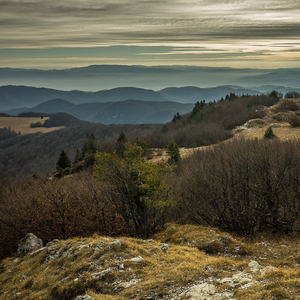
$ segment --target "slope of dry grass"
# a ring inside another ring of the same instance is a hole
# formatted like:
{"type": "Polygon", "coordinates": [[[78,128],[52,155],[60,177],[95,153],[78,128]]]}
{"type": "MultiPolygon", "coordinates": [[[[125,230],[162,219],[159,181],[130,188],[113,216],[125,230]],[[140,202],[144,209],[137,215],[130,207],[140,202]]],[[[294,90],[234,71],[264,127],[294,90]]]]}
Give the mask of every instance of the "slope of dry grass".
{"type": "MultiPolygon", "coordinates": [[[[247,122],[245,124],[234,129],[235,136],[240,137],[242,136],[246,138],[255,138],[262,139],[267,128],[271,126],[275,134],[278,138],[286,140],[287,139],[296,138],[300,137],[300,127],[292,127],[289,123],[289,118],[294,115],[298,114],[297,112],[288,108],[284,108],[281,102],[286,100],[280,100],[279,102],[270,108],[264,107],[266,114],[264,118],[258,119],[254,119],[247,122]]],[[[300,99],[295,99],[293,100],[287,100],[300,105],[300,99]]]]}
{"type": "Polygon", "coordinates": [[[300,277],[299,259],[300,241],[299,236],[289,236],[273,237],[261,236],[246,242],[213,228],[188,225],[182,226],[169,224],[165,231],[155,236],[153,240],[141,240],[129,238],[119,238],[120,244],[111,238],[94,235],[90,238],[80,238],[54,242],[53,244],[27,254],[23,257],[10,257],[1,262],[0,275],[0,300],[14,299],[74,299],[79,295],[87,294],[99,300],[134,299],[202,299],[206,294],[206,299],[299,299],[300,287],[300,277]],[[218,243],[224,247],[218,252],[212,251],[210,246],[218,243]],[[162,249],[161,242],[167,242],[169,247],[166,254],[162,249]],[[141,262],[133,262],[131,258],[142,257],[141,262]],[[242,253],[237,250],[242,248],[246,250],[242,253]]]}
{"type": "MultiPolygon", "coordinates": [[[[262,108],[265,113],[265,117],[253,119],[248,121],[244,124],[232,130],[234,136],[230,139],[220,143],[223,143],[229,141],[236,138],[243,138],[250,139],[254,138],[263,139],[266,129],[271,126],[275,134],[279,139],[286,140],[300,137],[300,127],[294,127],[289,124],[289,118],[292,116],[298,116],[299,112],[282,107],[281,102],[286,100],[281,99],[278,103],[271,107],[264,107],[262,108]]],[[[156,163],[163,159],[167,160],[168,156],[165,149],[152,149],[152,156],[149,160],[150,163],[156,163]]],[[[205,149],[209,147],[213,147],[213,145],[209,146],[190,148],[180,148],[180,153],[183,158],[187,156],[191,155],[196,151],[205,149]]],[[[300,99],[290,99],[286,101],[290,101],[300,106],[300,99]]]]}
{"type": "Polygon", "coordinates": [[[42,119],[38,117],[8,117],[0,117],[0,128],[9,127],[13,130],[18,133],[19,131],[23,136],[23,134],[27,134],[39,132],[45,133],[56,130],[64,128],[66,126],[48,128],[42,127],[31,128],[30,125],[32,123],[40,122],[43,124],[50,117],[46,117],[42,119]]]}

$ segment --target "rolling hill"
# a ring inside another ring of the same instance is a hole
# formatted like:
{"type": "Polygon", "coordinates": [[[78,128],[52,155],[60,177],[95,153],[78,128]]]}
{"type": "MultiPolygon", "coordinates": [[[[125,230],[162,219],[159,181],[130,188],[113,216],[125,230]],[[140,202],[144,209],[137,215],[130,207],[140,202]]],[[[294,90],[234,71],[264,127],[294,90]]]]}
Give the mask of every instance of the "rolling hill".
{"type": "Polygon", "coordinates": [[[164,123],[170,121],[177,112],[184,114],[190,112],[195,105],[191,103],[181,103],[169,101],[165,101],[161,102],[155,101],[128,100],[116,102],[94,103],[85,103],[76,105],[68,101],[60,99],[55,99],[47,101],[32,108],[27,108],[10,110],[11,115],[15,112],[20,113],[31,111],[29,112],[53,113],[62,112],[72,115],[80,120],[105,124],[123,124],[128,123],[132,124],[149,123],[164,123]]]}
{"type": "MultiPolygon", "coordinates": [[[[95,92],[87,92],[75,90],[71,91],[65,91],[46,88],[38,88],[26,86],[14,86],[10,85],[0,87],[0,112],[5,112],[17,115],[19,113],[43,103],[49,100],[60,99],[68,101],[74,104],[109,102],[118,102],[128,100],[135,100],[160,102],[173,101],[183,103],[193,103],[204,100],[209,101],[219,100],[220,98],[232,93],[239,95],[245,94],[254,95],[271,92],[273,89],[277,90],[277,86],[262,87],[262,90],[258,87],[252,88],[246,88],[231,85],[208,88],[199,88],[195,86],[179,87],[171,87],[156,91],[146,89],[130,87],[120,87],[107,90],[103,90],[95,92]]],[[[281,86],[279,91],[285,91],[298,90],[293,88],[287,88],[281,86]]]]}
{"type": "Polygon", "coordinates": [[[45,88],[37,88],[25,86],[13,86],[4,86],[0,87],[0,111],[10,110],[11,109],[25,107],[33,107],[49,100],[56,99],[63,99],[75,104],[94,102],[111,102],[122,101],[132,99],[147,101],[169,101],[161,95],[151,90],[142,89],[130,87],[122,87],[109,90],[94,92],[86,92],[74,90],[75,91],[64,91],[45,88]]]}

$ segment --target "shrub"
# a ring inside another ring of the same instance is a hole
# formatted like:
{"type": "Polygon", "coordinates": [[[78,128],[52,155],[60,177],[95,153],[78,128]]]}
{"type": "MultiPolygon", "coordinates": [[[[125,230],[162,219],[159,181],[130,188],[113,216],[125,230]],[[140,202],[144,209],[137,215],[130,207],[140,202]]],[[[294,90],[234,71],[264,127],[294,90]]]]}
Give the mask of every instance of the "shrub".
{"type": "Polygon", "coordinates": [[[30,123],[30,127],[32,128],[43,127],[43,124],[41,122],[37,122],[35,123],[30,123]]]}
{"type": "Polygon", "coordinates": [[[276,137],[276,136],[273,131],[271,125],[270,128],[269,126],[265,132],[264,137],[264,138],[271,139],[276,137]]]}
{"type": "Polygon", "coordinates": [[[286,100],[282,100],[278,103],[277,108],[281,109],[285,109],[293,111],[298,111],[300,109],[299,105],[298,105],[292,100],[288,100],[284,99],[286,100]]]}
{"type": "Polygon", "coordinates": [[[169,178],[174,182],[170,185],[174,191],[174,196],[177,200],[177,211],[172,213],[180,220],[219,228],[223,230],[237,232],[241,234],[252,234],[257,231],[264,231],[285,232],[299,230],[300,208],[298,204],[300,180],[300,140],[284,141],[273,139],[267,142],[263,140],[238,140],[220,144],[208,149],[198,151],[178,164],[174,177],[169,178]]]}
{"type": "Polygon", "coordinates": [[[300,126],[300,117],[295,115],[291,116],[289,119],[289,123],[292,127],[296,127],[300,126]]]}
{"type": "Polygon", "coordinates": [[[129,234],[126,225],[116,211],[114,206],[109,203],[103,194],[101,183],[94,179],[90,172],[84,171],[71,177],[59,179],[53,178],[52,180],[39,178],[32,180],[25,184],[19,186],[0,183],[0,260],[16,251],[20,239],[25,236],[28,232],[32,232],[43,240],[44,244],[54,239],[65,239],[70,237],[89,236],[96,232],[100,235],[120,236],[129,234]]]}

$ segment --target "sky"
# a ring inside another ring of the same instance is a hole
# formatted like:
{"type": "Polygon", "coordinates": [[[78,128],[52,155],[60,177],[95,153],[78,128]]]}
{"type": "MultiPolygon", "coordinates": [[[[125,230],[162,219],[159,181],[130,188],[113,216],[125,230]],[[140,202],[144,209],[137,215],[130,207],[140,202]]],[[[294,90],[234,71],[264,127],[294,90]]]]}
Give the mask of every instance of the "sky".
{"type": "Polygon", "coordinates": [[[0,0],[0,67],[54,69],[60,69],[98,64],[141,65],[187,65],[244,68],[263,68],[267,69],[300,67],[300,0],[294,0],[171,0],[45,0],[0,0]]]}

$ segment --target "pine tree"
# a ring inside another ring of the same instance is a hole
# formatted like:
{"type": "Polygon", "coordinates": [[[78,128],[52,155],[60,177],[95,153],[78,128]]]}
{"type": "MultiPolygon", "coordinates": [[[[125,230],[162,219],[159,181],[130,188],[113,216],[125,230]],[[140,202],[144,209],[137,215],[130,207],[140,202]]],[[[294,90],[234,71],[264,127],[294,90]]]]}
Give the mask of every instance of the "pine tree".
{"type": "Polygon", "coordinates": [[[73,163],[76,164],[80,162],[82,157],[82,155],[78,148],[76,150],[74,161],[73,163]]]}
{"type": "Polygon", "coordinates": [[[271,125],[270,128],[269,126],[265,132],[264,137],[264,138],[271,139],[276,137],[276,136],[273,131],[271,125]]]}
{"type": "Polygon", "coordinates": [[[62,150],[60,154],[60,156],[56,164],[57,168],[56,166],[57,171],[60,171],[65,169],[66,168],[71,167],[71,162],[69,158],[68,157],[67,153],[63,150],[62,150]]]}
{"type": "Polygon", "coordinates": [[[178,145],[173,141],[170,141],[167,146],[167,153],[170,157],[170,160],[175,160],[173,161],[178,162],[181,158],[181,157],[178,145]]]}
{"type": "Polygon", "coordinates": [[[82,150],[82,157],[84,158],[87,153],[90,153],[95,154],[98,149],[98,143],[97,143],[95,135],[92,132],[88,139],[84,144],[82,150]]]}
{"type": "Polygon", "coordinates": [[[82,161],[84,161],[84,167],[88,167],[93,165],[95,161],[95,155],[99,148],[98,145],[95,135],[92,132],[88,139],[84,144],[82,148],[81,162],[82,161]]]}
{"type": "Polygon", "coordinates": [[[116,146],[116,150],[117,154],[119,157],[120,158],[124,158],[125,145],[128,140],[124,132],[121,132],[117,140],[116,146]]]}

